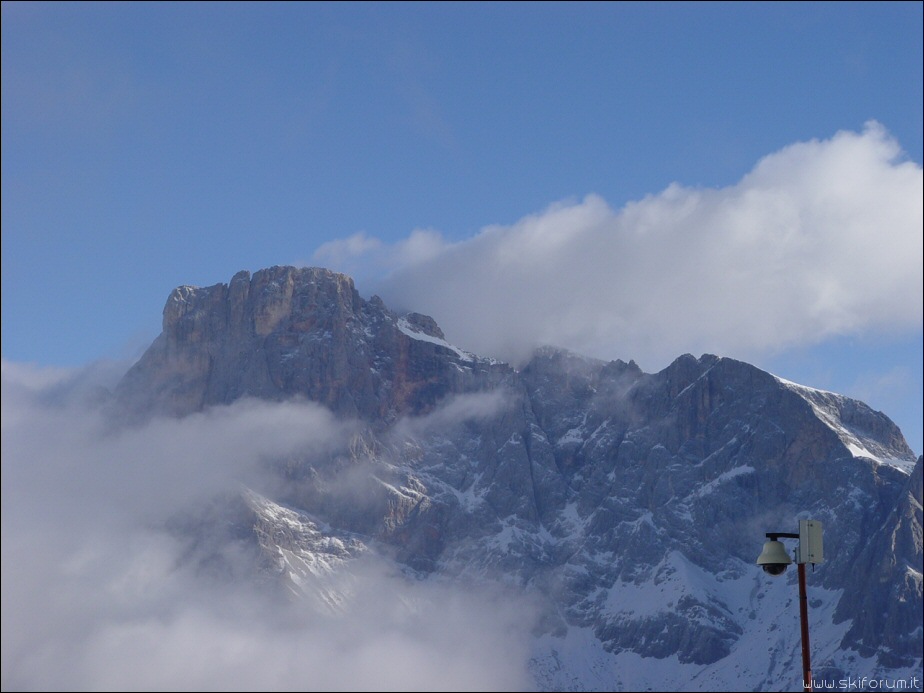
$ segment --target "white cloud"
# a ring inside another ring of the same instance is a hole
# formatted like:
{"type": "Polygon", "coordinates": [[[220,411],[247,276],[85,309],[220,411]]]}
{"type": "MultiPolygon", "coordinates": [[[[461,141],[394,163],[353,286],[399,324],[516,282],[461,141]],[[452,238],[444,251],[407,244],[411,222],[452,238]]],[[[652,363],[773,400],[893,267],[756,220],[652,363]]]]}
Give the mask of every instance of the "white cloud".
{"type": "MultiPolygon", "coordinates": [[[[861,132],[840,132],[830,139],[793,144],[763,159],[735,185],[721,189],[690,189],[677,184],[616,211],[597,195],[555,205],[508,226],[488,226],[472,239],[450,244],[429,231],[425,251],[409,262],[405,251],[415,236],[395,245],[374,244],[375,263],[388,275],[373,288],[393,307],[427,313],[435,317],[451,341],[477,353],[518,362],[538,344],[553,344],[603,358],[637,359],[645,369],[663,366],[679,354],[711,352],[751,360],[794,346],[818,343],[829,337],[878,329],[903,330],[920,327],[922,319],[922,166],[904,159],[898,145],[879,124],[870,121],[861,132]]],[[[358,267],[365,254],[358,252],[350,258],[358,267]]]]}
{"type": "Polygon", "coordinates": [[[345,239],[340,239],[324,243],[315,251],[309,264],[328,268],[347,274],[358,282],[370,277],[378,277],[428,262],[438,257],[449,245],[438,231],[430,229],[414,229],[407,237],[389,245],[362,232],[357,233],[345,239]]]}
{"type": "Polygon", "coordinates": [[[352,430],[350,424],[336,421],[329,411],[311,402],[275,403],[244,399],[226,407],[218,407],[180,419],[157,418],[135,428],[115,428],[90,397],[75,394],[72,383],[81,383],[83,390],[88,390],[78,370],[74,373],[34,369],[3,362],[3,468],[5,504],[9,487],[13,505],[41,498],[60,513],[76,505],[83,519],[87,512],[105,519],[129,514],[138,521],[170,513],[214,494],[237,489],[241,482],[254,480],[261,472],[260,463],[268,459],[304,454],[338,442],[352,430]]]}
{"type": "Polygon", "coordinates": [[[402,418],[394,427],[394,432],[397,437],[422,437],[435,430],[447,431],[456,426],[460,426],[469,421],[493,417],[509,408],[513,402],[513,394],[506,390],[500,389],[492,391],[461,394],[448,398],[440,403],[436,409],[422,416],[402,418]]]}
{"type": "Polygon", "coordinates": [[[2,613],[2,689],[9,690],[520,690],[528,684],[525,673],[532,609],[516,597],[493,590],[408,581],[371,555],[350,563],[351,598],[338,618],[328,617],[296,604],[279,604],[251,584],[229,584],[198,573],[181,559],[188,547],[161,528],[173,512],[259,476],[261,459],[307,454],[343,441],[353,431],[316,404],[245,401],[181,419],[158,419],[131,429],[112,428],[87,394],[86,373],[33,368],[4,361],[2,384],[2,613]]]}
{"type": "Polygon", "coordinates": [[[343,266],[351,262],[355,257],[368,256],[382,249],[383,244],[380,240],[370,236],[364,232],[358,232],[344,239],[337,239],[324,243],[315,251],[313,256],[314,260],[325,266],[343,266]]]}

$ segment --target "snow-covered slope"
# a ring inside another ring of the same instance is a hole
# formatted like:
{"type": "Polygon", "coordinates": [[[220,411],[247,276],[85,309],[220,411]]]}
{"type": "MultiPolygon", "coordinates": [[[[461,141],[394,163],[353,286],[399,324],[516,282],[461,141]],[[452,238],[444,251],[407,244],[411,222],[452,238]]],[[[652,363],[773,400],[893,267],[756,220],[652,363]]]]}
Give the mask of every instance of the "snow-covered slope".
{"type": "Polygon", "coordinates": [[[855,457],[863,457],[881,464],[888,464],[896,467],[907,473],[911,473],[914,465],[913,456],[892,457],[894,446],[900,438],[900,434],[883,413],[873,411],[863,403],[838,394],[804,386],[781,378],[776,378],[783,384],[798,394],[810,404],[817,417],[831,428],[855,457]],[[881,440],[884,433],[886,437],[885,441],[881,440]]]}

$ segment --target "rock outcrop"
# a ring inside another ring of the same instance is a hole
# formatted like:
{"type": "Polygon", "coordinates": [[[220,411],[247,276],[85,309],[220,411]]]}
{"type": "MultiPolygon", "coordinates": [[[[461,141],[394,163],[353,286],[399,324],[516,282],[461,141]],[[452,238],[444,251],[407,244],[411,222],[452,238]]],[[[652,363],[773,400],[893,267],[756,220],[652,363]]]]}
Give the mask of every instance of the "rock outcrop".
{"type": "Polygon", "coordinates": [[[183,286],[172,291],[163,312],[163,332],[126,376],[116,392],[121,406],[135,413],[156,412],[181,416],[212,405],[226,404],[245,396],[274,400],[301,396],[329,407],[335,414],[388,423],[405,413],[423,413],[450,393],[490,387],[509,374],[510,368],[462,352],[446,343],[432,318],[412,313],[402,319],[388,311],[380,299],[362,300],[349,277],[319,268],[272,267],[253,274],[242,270],[228,283],[202,288],[183,286]]]}

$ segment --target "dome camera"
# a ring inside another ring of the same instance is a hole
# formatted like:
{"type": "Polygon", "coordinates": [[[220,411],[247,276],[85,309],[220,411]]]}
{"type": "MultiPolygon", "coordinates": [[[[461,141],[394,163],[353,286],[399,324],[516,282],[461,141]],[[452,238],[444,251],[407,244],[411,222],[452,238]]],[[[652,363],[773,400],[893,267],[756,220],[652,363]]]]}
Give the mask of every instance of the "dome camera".
{"type": "Polygon", "coordinates": [[[770,575],[775,576],[783,574],[788,566],[792,561],[783,544],[774,538],[764,543],[763,550],[757,560],[757,564],[761,566],[764,571],[770,575]]]}

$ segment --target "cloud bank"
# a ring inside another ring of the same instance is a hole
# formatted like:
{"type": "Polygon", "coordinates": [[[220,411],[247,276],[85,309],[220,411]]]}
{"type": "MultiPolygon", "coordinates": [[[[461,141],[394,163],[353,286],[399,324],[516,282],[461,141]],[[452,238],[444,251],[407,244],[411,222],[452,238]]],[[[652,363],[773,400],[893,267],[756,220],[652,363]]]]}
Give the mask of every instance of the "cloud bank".
{"type": "Polygon", "coordinates": [[[40,369],[2,362],[2,689],[16,690],[524,690],[531,610],[515,597],[487,588],[458,588],[429,581],[414,583],[395,573],[389,563],[372,555],[356,560],[345,579],[351,594],[340,615],[321,615],[307,604],[279,604],[252,584],[233,584],[197,570],[182,558],[189,546],[162,528],[172,514],[238,488],[242,480],[260,485],[262,460],[312,453],[344,442],[353,432],[320,406],[303,402],[275,403],[244,401],[180,419],[158,419],[134,428],[114,428],[100,412],[94,380],[87,372],[40,369]]]}
{"type": "Polygon", "coordinates": [[[698,189],[676,185],[615,211],[599,195],[557,204],[509,225],[488,226],[473,238],[452,244],[431,230],[418,230],[394,245],[363,235],[321,246],[312,260],[361,277],[388,274],[386,279],[367,282],[390,306],[433,314],[451,341],[474,352],[516,362],[526,357],[537,344],[552,344],[603,358],[634,358],[645,368],[661,367],[681,353],[715,353],[751,360],[795,346],[812,345],[833,336],[920,328],[922,321],[922,167],[905,159],[897,142],[878,124],[870,121],[861,132],[839,132],[829,140],[796,143],[764,158],[735,185],[720,189],[698,189]]]}

